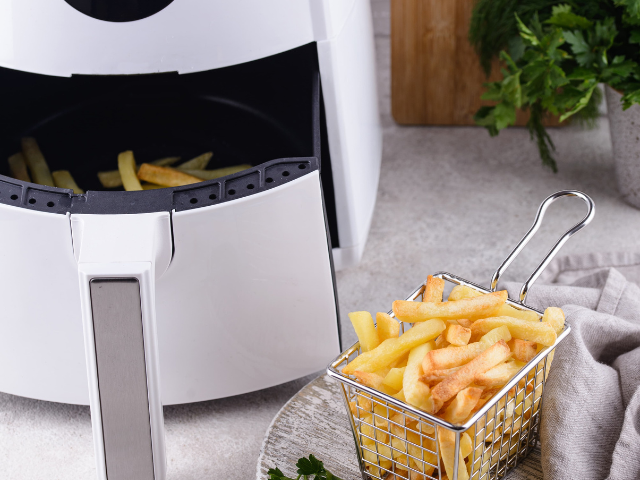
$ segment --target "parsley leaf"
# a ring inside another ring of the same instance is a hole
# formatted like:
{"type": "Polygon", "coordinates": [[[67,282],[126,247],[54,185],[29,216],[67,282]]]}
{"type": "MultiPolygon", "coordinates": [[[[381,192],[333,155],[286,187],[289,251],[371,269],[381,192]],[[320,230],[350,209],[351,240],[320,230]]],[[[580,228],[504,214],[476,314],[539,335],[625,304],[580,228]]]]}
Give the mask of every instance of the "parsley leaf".
{"type": "Polygon", "coordinates": [[[294,479],[285,476],[278,468],[268,470],[269,480],[298,480],[302,478],[305,480],[311,480],[310,476],[314,476],[313,480],[341,480],[340,478],[332,474],[324,468],[323,462],[319,460],[313,455],[309,455],[309,458],[301,457],[296,464],[298,476],[294,479]]]}

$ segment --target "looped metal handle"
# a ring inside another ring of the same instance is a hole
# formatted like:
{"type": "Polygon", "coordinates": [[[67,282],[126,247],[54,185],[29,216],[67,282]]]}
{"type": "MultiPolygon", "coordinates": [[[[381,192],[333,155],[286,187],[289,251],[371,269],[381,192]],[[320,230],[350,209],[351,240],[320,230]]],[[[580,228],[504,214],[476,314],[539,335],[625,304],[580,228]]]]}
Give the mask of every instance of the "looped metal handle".
{"type": "Polygon", "coordinates": [[[568,230],[564,234],[547,254],[540,264],[524,283],[520,291],[519,298],[519,303],[524,304],[529,289],[543,271],[569,238],[591,222],[595,214],[595,206],[593,200],[587,195],[579,191],[566,190],[554,193],[545,199],[540,206],[538,210],[533,224],[530,229],[499,267],[492,277],[490,287],[491,291],[496,291],[500,277],[535,234],[539,228],[547,208],[557,199],[563,197],[577,197],[583,200],[587,205],[588,209],[587,213],[583,219],[568,230]]]}

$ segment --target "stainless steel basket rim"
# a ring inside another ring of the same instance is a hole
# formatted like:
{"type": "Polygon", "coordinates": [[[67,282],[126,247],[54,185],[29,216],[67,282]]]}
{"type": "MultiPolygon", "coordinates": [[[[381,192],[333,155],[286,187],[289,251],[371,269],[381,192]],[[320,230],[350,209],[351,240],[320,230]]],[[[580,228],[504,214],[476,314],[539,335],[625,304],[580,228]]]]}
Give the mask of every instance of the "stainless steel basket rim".
{"type": "MultiPolygon", "coordinates": [[[[360,383],[339,371],[336,367],[359,348],[359,341],[337,356],[330,364],[327,369],[327,373],[331,377],[381,399],[389,404],[405,410],[426,421],[455,432],[463,432],[474,426],[479,419],[487,413],[490,409],[495,407],[501,398],[544,359],[570,333],[571,329],[566,323],[563,330],[558,336],[554,345],[544,348],[531,360],[498,392],[470,419],[462,425],[455,425],[384,393],[360,383]]],[[[447,272],[437,272],[433,277],[441,278],[456,284],[467,286],[484,293],[491,293],[491,290],[447,272]]],[[[532,311],[542,316],[543,312],[514,300],[508,299],[506,303],[520,310],[532,311]]],[[[412,301],[421,293],[424,283],[408,296],[405,300],[412,301]]],[[[392,310],[389,315],[395,318],[392,310]]]]}

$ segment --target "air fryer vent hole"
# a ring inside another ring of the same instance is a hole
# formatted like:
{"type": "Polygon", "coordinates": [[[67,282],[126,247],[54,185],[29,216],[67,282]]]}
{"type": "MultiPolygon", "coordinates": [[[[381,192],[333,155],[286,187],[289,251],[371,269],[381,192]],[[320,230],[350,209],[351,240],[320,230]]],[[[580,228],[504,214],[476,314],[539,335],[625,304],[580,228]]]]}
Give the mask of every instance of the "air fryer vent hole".
{"type": "Polygon", "coordinates": [[[18,199],[18,195],[14,194],[9,197],[13,200],[17,200],[18,199]]]}
{"type": "Polygon", "coordinates": [[[34,204],[36,203],[36,199],[34,198],[30,198],[28,201],[28,203],[33,205],[34,204]]]}
{"type": "Polygon", "coordinates": [[[47,206],[50,207],[54,207],[55,203],[53,201],[49,201],[48,203],[47,201],[47,206]]]}
{"type": "Polygon", "coordinates": [[[247,187],[247,189],[253,189],[256,187],[252,184],[248,184],[247,187]]]}
{"type": "Polygon", "coordinates": [[[274,181],[273,178],[269,177],[267,179],[266,177],[266,182],[268,183],[272,183],[274,181]]]}
{"type": "Polygon", "coordinates": [[[307,165],[305,164],[299,164],[298,167],[300,170],[303,170],[307,168],[307,165]]]}
{"type": "Polygon", "coordinates": [[[283,171],[282,174],[282,176],[286,177],[290,175],[289,171],[283,171]]]}
{"type": "Polygon", "coordinates": [[[190,201],[191,204],[196,204],[198,201],[198,199],[196,198],[191,198],[190,201]]]}
{"type": "Polygon", "coordinates": [[[216,194],[211,194],[210,196],[209,194],[209,199],[214,200],[218,197],[217,196],[216,194]]]}
{"type": "Polygon", "coordinates": [[[230,189],[229,191],[228,189],[228,194],[230,195],[234,195],[236,193],[235,189],[230,189]]]}

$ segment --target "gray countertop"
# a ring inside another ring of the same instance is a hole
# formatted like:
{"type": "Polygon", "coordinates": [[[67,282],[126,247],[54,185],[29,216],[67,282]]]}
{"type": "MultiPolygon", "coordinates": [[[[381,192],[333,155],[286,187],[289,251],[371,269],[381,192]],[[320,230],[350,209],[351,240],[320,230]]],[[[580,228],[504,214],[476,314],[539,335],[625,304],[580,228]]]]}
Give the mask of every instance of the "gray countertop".
{"type": "MultiPolygon", "coordinates": [[[[345,314],[353,310],[387,311],[392,301],[410,292],[429,273],[446,270],[485,285],[495,268],[528,229],[539,204],[549,194],[562,189],[579,189],[592,196],[598,206],[594,222],[565,245],[564,253],[599,251],[637,251],[640,228],[640,211],[625,204],[619,197],[615,183],[607,118],[603,117],[595,129],[586,131],[575,127],[552,129],[560,171],[557,175],[542,167],[526,130],[514,128],[491,139],[483,128],[403,127],[395,124],[390,116],[389,27],[388,0],[373,0],[382,120],[384,131],[384,152],[378,197],[369,239],[361,265],[337,273],[340,313],[346,321],[343,333],[345,346],[356,338],[345,314]]],[[[265,431],[281,406],[314,376],[262,391],[220,400],[165,408],[169,480],[246,479],[255,477],[256,463],[265,431]]],[[[0,393],[0,477],[14,480],[31,479],[85,480],[95,478],[89,408],[36,401],[0,393]]],[[[561,233],[583,216],[583,204],[575,198],[556,203],[548,212],[548,220],[520,258],[514,263],[505,278],[523,280],[561,233]]]]}

